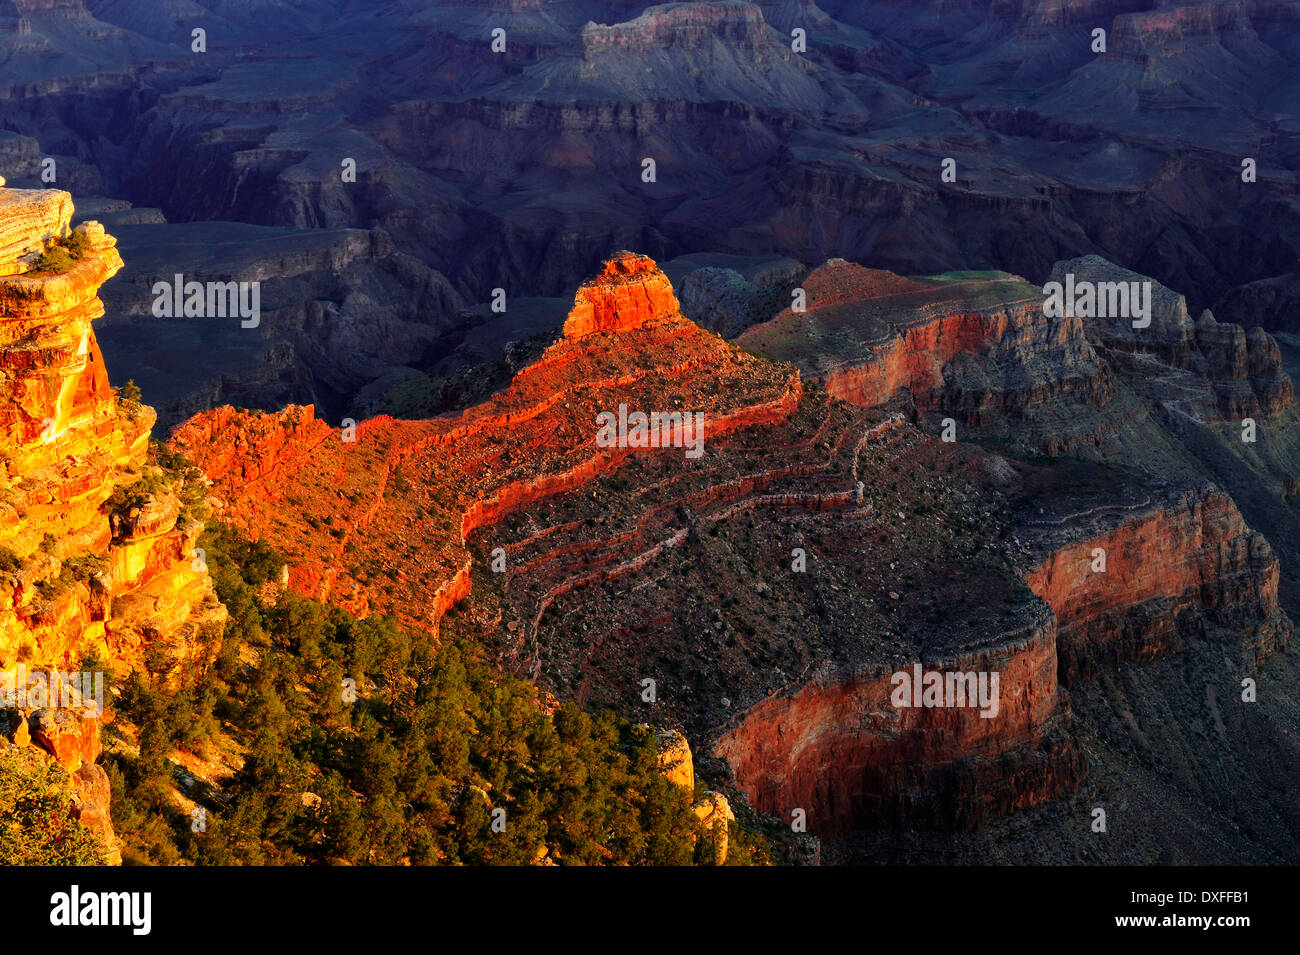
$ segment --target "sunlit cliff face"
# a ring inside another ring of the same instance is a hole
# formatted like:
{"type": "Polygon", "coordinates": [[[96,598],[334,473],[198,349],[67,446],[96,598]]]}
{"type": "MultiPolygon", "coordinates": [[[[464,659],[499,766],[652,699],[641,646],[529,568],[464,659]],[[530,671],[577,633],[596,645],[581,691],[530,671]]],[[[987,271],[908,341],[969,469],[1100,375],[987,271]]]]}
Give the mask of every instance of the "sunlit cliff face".
{"type": "Polygon", "coordinates": [[[90,650],[128,669],[150,640],[193,636],[196,607],[207,604],[206,615],[218,614],[206,574],[192,565],[192,547],[200,526],[177,527],[177,500],[162,489],[128,514],[110,514],[106,504],[119,486],[135,484],[145,468],[153,411],[139,404],[120,402],[109,383],[91,323],[105,312],[97,291],[122,265],[112,237],[93,221],[69,230],[73,207],[67,192],[0,190],[0,410],[0,515],[0,544],[20,565],[0,586],[0,658],[64,666],[90,650]],[[59,577],[66,561],[90,558],[102,562],[100,573],[66,587],[44,588],[44,581],[59,577]],[[74,250],[54,268],[39,269],[43,251],[74,250]]]}
{"type": "Polygon", "coordinates": [[[252,533],[270,535],[290,558],[293,585],[355,610],[391,610],[419,625],[434,624],[467,586],[468,541],[520,509],[580,487],[638,454],[670,453],[668,449],[600,445],[596,440],[600,415],[620,407],[702,415],[709,440],[780,417],[798,401],[803,389],[798,374],[745,355],[682,317],[668,280],[649,258],[625,252],[607,262],[601,273],[579,289],[562,337],[497,396],[452,418],[405,422],[383,417],[361,423],[353,432],[328,427],[308,409],[290,409],[280,415],[239,414],[225,408],[201,414],[175,432],[172,445],[189,455],[212,478],[232,520],[252,533]],[[360,567],[373,561],[384,567],[383,584],[361,580],[360,567]]]}

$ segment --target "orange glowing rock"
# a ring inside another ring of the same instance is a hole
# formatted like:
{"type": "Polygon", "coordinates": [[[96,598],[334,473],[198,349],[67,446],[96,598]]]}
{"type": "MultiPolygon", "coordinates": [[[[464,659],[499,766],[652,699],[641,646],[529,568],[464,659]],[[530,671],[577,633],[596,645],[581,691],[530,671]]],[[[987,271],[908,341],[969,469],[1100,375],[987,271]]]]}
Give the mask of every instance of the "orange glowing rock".
{"type": "Polygon", "coordinates": [[[154,411],[140,404],[120,401],[110,385],[91,323],[105,312],[97,290],[123,265],[114,240],[94,221],[78,226],[80,249],[65,272],[34,272],[38,257],[55,240],[68,236],[73,206],[67,192],[0,190],[0,463],[0,548],[19,565],[0,577],[0,665],[11,666],[21,653],[28,664],[67,667],[94,650],[121,670],[139,664],[145,645],[154,640],[179,641],[181,659],[200,625],[218,626],[222,613],[206,573],[192,569],[193,544],[202,526],[177,527],[176,498],[160,490],[136,513],[115,521],[104,507],[118,486],[137,482],[145,465],[154,411]],[[64,587],[46,587],[70,559],[98,558],[101,569],[64,587]],[[121,622],[111,632],[105,624],[114,617],[121,622]]]}
{"type": "Polygon", "coordinates": [[[316,419],[312,407],[292,407],[276,415],[219,409],[199,414],[174,432],[171,444],[205,470],[225,508],[225,517],[251,535],[268,537],[290,558],[290,586],[359,613],[394,611],[409,624],[432,627],[470,588],[468,539],[524,507],[574,489],[622,465],[633,454],[682,454],[681,449],[600,448],[596,444],[597,415],[624,404],[637,409],[703,413],[707,440],[782,419],[799,403],[803,385],[796,370],[750,357],[682,316],[667,276],[646,256],[623,252],[606,262],[600,274],[580,287],[562,337],[497,396],[458,415],[422,421],[375,418],[358,425],[354,441],[316,419]]]}

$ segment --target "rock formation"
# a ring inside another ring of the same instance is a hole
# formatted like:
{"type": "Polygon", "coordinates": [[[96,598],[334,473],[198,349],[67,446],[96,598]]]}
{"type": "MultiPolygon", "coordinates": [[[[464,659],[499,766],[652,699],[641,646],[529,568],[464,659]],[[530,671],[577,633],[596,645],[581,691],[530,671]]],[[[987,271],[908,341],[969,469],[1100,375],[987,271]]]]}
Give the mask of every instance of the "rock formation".
{"type": "Polygon", "coordinates": [[[657,733],[660,769],[669,780],[682,788],[693,796],[695,789],[695,776],[692,755],[689,744],[684,735],[674,730],[662,730],[657,733]]]}
{"type": "Polygon", "coordinates": [[[1047,315],[1044,290],[1004,273],[956,273],[912,280],[834,259],[805,278],[806,312],[789,309],[740,335],[739,343],[769,357],[792,361],[836,396],[869,408],[903,397],[935,431],[950,417],[962,438],[1013,438],[1047,454],[1080,453],[1124,460],[1150,436],[1133,437],[1158,425],[1150,423],[1153,408],[1167,408],[1203,424],[1276,416],[1292,406],[1293,390],[1276,342],[1261,330],[1217,322],[1208,310],[1193,322],[1183,297],[1156,282],[1093,255],[1055,264],[1050,281],[1083,283],[1151,286],[1150,323],[1135,328],[1133,315],[1047,315]]]}
{"type": "Polygon", "coordinates": [[[792,361],[835,396],[867,408],[883,404],[903,393],[933,423],[950,416],[964,435],[1005,436],[1013,434],[1044,450],[1058,452],[1101,441],[1108,430],[1102,413],[1115,398],[1115,378],[1087,340],[1082,319],[1044,316],[1042,291],[1018,277],[1001,273],[957,273],[930,278],[910,279],[835,259],[810,274],[803,282],[806,299],[804,311],[787,310],[742,334],[737,342],[766,356],[792,361]]]}
{"type": "MultiPolygon", "coordinates": [[[[692,802],[691,809],[701,824],[700,835],[709,838],[713,858],[709,861],[719,865],[725,863],[728,854],[729,826],[735,822],[735,814],[726,796],[716,791],[705,791],[699,799],[692,802]]],[[[678,786],[693,800],[695,792],[695,773],[692,753],[686,737],[676,730],[657,730],[660,770],[668,780],[678,786]]]]}
{"type": "Polygon", "coordinates": [[[1047,515],[1026,521],[1022,534],[1042,560],[1027,576],[1028,585],[1051,607],[1058,620],[1059,674],[1068,684],[1124,660],[1148,660],[1180,650],[1187,633],[1219,632],[1236,646],[1262,658],[1287,643],[1292,627],[1278,605],[1279,564],[1264,536],[1247,527],[1229,496],[1211,485],[1200,484],[1155,497],[1112,500],[1077,514],[1060,498],[1045,505],[1047,515]]]}
{"type": "Polygon", "coordinates": [[[1051,280],[1101,288],[1150,288],[1150,316],[1095,314],[1047,318],[1044,291],[999,273],[956,273],[930,278],[905,279],[841,262],[829,263],[806,278],[807,313],[786,312],[748,330],[739,341],[769,357],[794,361],[808,377],[855,404],[896,408],[930,431],[958,440],[1009,440],[1041,454],[1081,456],[1141,469],[1161,481],[1171,476],[1204,478],[1229,490],[1248,523],[1265,534],[1282,561],[1280,588],[1285,603],[1300,598],[1300,554],[1294,544],[1300,519],[1286,503],[1300,469],[1300,420],[1279,343],[1265,332],[1216,321],[1208,309],[1193,321],[1183,296],[1153,280],[1092,255],[1056,264],[1051,280]]]}
{"type": "Polygon", "coordinates": [[[210,476],[229,519],[254,536],[269,535],[291,560],[291,579],[299,589],[359,611],[392,611],[422,625],[435,624],[467,587],[468,539],[525,507],[582,485],[625,462],[637,448],[596,446],[596,415],[624,406],[636,410],[703,414],[705,440],[720,440],[731,432],[781,418],[798,403],[803,387],[798,375],[742,354],[680,316],[669,282],[646,257],[623,253],[611,260],[599,277],[580,291],[562,338],[493,399],[456,417],[407,422],[382,417],[363,422],[353,435],[324,425],[310,408],[291,408],[277,416],[219,410],[197,416],[174,433],[172,443],[210,476]],[[649,357],[670,354],[671,364],[659,367],[649,357]]]}
{"type": "Polygon", "coordinates": [[[1004,710],[991,720],[970,709],[900,709],[891,705],[890,671],[834,673],[759,703],[719,740],[716,750],[735,766],[739,782],[761,807],[780,816],[801,807],[818,833],[831,834],[856,827],[974,829],[1005,813],[1062,795],[1080,782],[1087,767],[1072,729],[1069,710],[1056,691],[1124,661],[1147,661],[1182,651],[1187,639],[1211,639],[1247,670],[1289,642],[1293,627],[1277,603],[1278,564],[1263,536],[1248,530],[1229,497],[1211,486],[1163,487],[1153,494],[1122,480],[1075,479],[1070,465],[1027,476],[1024,489],[1009,502],[1022,517],[1013,533],[1025,549],[1021,574],[1048,609],[1027,631],[1000,634],[995,645],[970,652],[923,655],[924,669],[945,672],[999,672],[1004,710]]]}
{"type": "Polygon", "coordinates": [[[681,320],[680,308],[670,283],[654,262],[646,256],[627,254],[607,261],[599,275],[585,283],[578,289],[573,307],[564,325],[563,335],[572,341],[596,334],[612,335],[638,328],[651,328],[658,324],[681,320]]]}
{"type": "MultiPolygon", "coordinates": [[[[177,491],[148,460],[152,410],[111,390],[91,323],[104,313],[97,289],[122,266],[113,241],[96,222],[69,229],[73,203],[65,192],[0,189],[0,234],[4,235],[0,277],[0,669],[80,671],[88,659],[118,674],[146,667],[164,678],[213,654],[225,616],[193,544],[203,526],[191,515],[182,515],[177,491]]],[[[98,766],[100,717],[84,719],[68,711],[37,707],[10,721],[13,737],[46,750],[84,785],[98,825],[107,826],[107,782],[98,766]]]]}
{"type": "MultiPolygon", "coordinates": [[[[68,194],[53,190],[36,193],[11,189],[0,192],[0,261],[4,277],[25,272],[33,255],[43,252],[49,238],[67,229],[72,213],[71,199],[68,194]]],[[[0,179],[0,189],[4,188],[4,181],[0,179]]]]}
{"type": "Polygon", "coordinates": [[[714,864],[723,865],[727,859],[729,848],[729,826],[735,822],[735,815],[725,795],[714,791],[706,791],[701,799],[692,804],[692,811],[700,822],[704,831],[711,839],[714,864]]]}
{"type": "MultiPolygon", "coordinates": [[[[745,342],[781,343],[806,374],[855,399],[851,404],[804,382],[792,366],[756,360],[682,318],[669,282],[647,257],[623,252],[579,290],[562,337],[491,400],[455,416],[421,421],[367,420],[352,434],[325,426],[305,407],[268,415],[221,409],[195,417],[171,442],[209,473],[229,519],[287,553],[292,586],[362,612],[392,611],[413,627],[470,635],[495,649],[503,663],[561,697],[637,713],[648,676],[656,688],[656,722],[672,721],[723,762],[755,807],[785,820],[802,809],[810,832],[838,841],[866,829],[965,832],[1072,795],[1089,771],[1065,687],[1114,662],[1158,659],[1200,639],[1257,662],[1288,641],[1291,626],[1277,604],[1278,561],[1223,493],[1196,481],[1148,486],[1130,475],[1085,462],[1015,463],[967,443],[942,441],[908,421],[908,409],[931,408],[1015,438],[1049,435],[1064,406],[1090,409],[1103,420],[1122,384],[1086,338],[1084,321],[1044,319],[1039,292],[1004,274],[910,279],[833,262],[808,280],[810,312],[751,329],[745,342]],[[693,461],[679,447],[601,448],[595,441],[596,414],[618,408],[705,412],[706,452],[693,461]],[[897,674],[928,671],[1000,675],[996,713],[973,707],[901,707],[893,700],[897,674]],[[1099,546],[1112,555],[1114,574],[1088,577],[1079,566],[1099,546]],[[832,348],[847,347],[858,371],[834,384],[832,348]]],[[[663,770],[686,786],[689,746],[672,733],[661,738],[663,770]]],[[[706,795],[696,813],[719,824],[728,813],[706,795]]]]}
{"type": "Polygon", "coordinates": [[[1165,402],[1178,402],[1185,412],[1203,420],[1240,422],[1243,418],[1275,415],[1291,406],[1294,396],[1292,384],[1283,367],[1277,343],[1260,328],[1245,329],[1237,325],[1217,322],[1208,309],[1194,321],[1189,314],[1185,297],[1140,274],[1118,267],[1096,255],[1055,263],[1049,281],[1063,282],[1071,274],[1075,283],[1150,283],[1153,292],[1149,327],[1137,327],[1129,316],[1083,318],[1085,334],[1114,365],[1125,364],[1120,373],[1141,381],[1146,389],[1166,391],[1165,402]]]}

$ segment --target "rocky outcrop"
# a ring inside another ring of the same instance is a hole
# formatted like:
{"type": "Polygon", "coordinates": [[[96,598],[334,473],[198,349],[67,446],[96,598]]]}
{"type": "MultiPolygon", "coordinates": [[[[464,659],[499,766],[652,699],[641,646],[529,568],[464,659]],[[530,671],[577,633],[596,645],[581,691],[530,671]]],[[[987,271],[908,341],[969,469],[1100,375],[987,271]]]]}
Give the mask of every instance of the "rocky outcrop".
{"type": "Polygon", "coordinates": [[[1111,48],[1121,57],[1146,68],[1154,62],[1186,55],[1189,50],[1198,47],[1213,49],[1223,46],[1265,49],[1252,23],[1252,16],[1256,11],[1246,4],[1201,2],[1181,4],[1177,6],[1128,12],[1115,18],[1111,48]]]}
{"type": "MultiPolygon", "coordinates": [[[[80,669],[83,660],[96,658],[117,674],[147,666],[161,677],[201,662],[212,653],[226,617],[193,545],[202,526],[192,515],[181,516],[174,482],[148,461],[152,410],[111,390],[91,323],[104,314],[97,289],[122,266],[113,241],[96,222],[69,228],[73,207],[67,193],[0,190],[0,231],[5,237],[0,277],[0,667],[80,669]]],[[[44,749],[84,786],[83,817],[109,833],[106,777],[93,765],[100,752],[99,716],[88,718],[69,710],[40,708],[17,715],[12,740],[44,749]]]]}
{"type": "Polygon", "coordinates": [[[103,768],[97,763],[85,762],[73,773],[76,818],[82,826],[98,834],[107,848],[105,860],[108,865],[121,864],[121,851],[117,845],[117,836],[112,826],[111,813],[111,787],[109,777],[103,768]]]}
{"type": "Polygon", "coordinates": [[[214,482],[229,519],[256,536],[270,534],[291,560],[291,579],[297,588],[356,610],[392,610],[418,626],[436,625],[455,599],[468,591],[469,541],[526,507],[579,488],[641,454],[683,456],[683,448],[598,446],[597,415],[620,407],[700,416],[706,442],[784,419],[800,401],[803,384],[794,370],[769,365],[732,348],[682,317],[666,276],[647,257],[621,252],[578,292],[562,338],[518,374],[504,392],[458,416],[406,422],[380,417],[361,423],[353,436],[326,428],[309,409],[290,409],[277,417],[220,410],[196,417],[174,433],[172,445],[193,459],[214,482]],[[382,586],[357,572],[372,560],[388,566],[382,586]],[[400,541],[413,531],[425,540],[417,550],[400,541]]]}
{"type": "Polygon", "coordinates": [[[998,711],[988,718],[975,706],[898,707],[894,673],[914,674],[914,664],[875,673],[831,673],[756,705],[714,747],[734,768],[739,784],[764,811],[788,820],[800,809],[810,831],[829,837],[855,829],[906,827],[966,831],[985,825],[990,819],[1058,797],[1078,785],[1087,768],[1081,751],[1070,734],[1057,689],[1056,626],[1050,615],[1043,615],[1023,633],[1004,635],[995,648],[921,660],[922,672],[999,674],[998,711]]]}
{"type": "Polygon", "coordinates": [[[700,799],[692,804],[692,811],[698,820],[713,854],[712,859],[706,860],[718,865],[724,864],[728,856],[729,848],[729,826],[735,823],[736,817],[727,799],[723,794],[713,791],[706,791],[700,799]]]}
{"type": "Polygon", "coordinates": [[[693,49],[710,43],[716,38],[725,38],[743,50],[752,51],[771,46],[763,13],[757,5],[730,3],[715,4],[688,2],[662,5],[646,11],[634,20],[606,26],[590,23],[583,30],[582,37],[584,49],[588,55],[609,52],[636,53],[643,54],[671,46],[684,49],[693,49]]]}
{"type": "MultiPolygon", "coordinates": [[[[220,626],[220,611],[205,573],[192,568],[194,540],[202,527],[192,520],[179,527],[175,496],[152,481],[144,481],[152,412],[147,407],[120,399],[112,389],[90,323],[104,312],[96,291],[122,264],[112,241],[96,223],[84,223],[74,233],[81,245],[65,272],[33,273],[36,249],[11,264],[10,271],[24,270],[0,282],[0,454],[4,457],[0,479],[0,544],[12,561],[0,583],[0,662],[9,667],[18,659],[68,668],[92,649],[123,670],[139,663],[146,640],[176,641],[177,661],[191,657],[202,629],[220,626]]],[[[67,233],[72,207],[64,193],[41,194],[31,200],[32,207],[59,210],[60,220],[40,225],[36,245],[67,233]]]]}
{"type": "MultiPolygon", "coordinates": [[[[725,794],[709,790],[703,793],[701,798],[692,802],[691,810],[700,824],[696,839],[704,838],[710,855],[705,861],[711,864],[723,865],[728,857],[730,828],[737,818],[725,794]]],[[[676,730],[655,729],[659,751],[658,755],[660,772],[671,782],[682,789],[692,800],[695,792],[695,775],[692,753],[686,737],[676,730]]]]}
{"type": "Polygon", "coordinates": [[[932,279],[908,279],[885,271],[868,269],[837,259],[812,272],[804,281],[805,312],[788,308],[771,321],[749,329],[737,341],[763,355],[795,362],[805,374],[825,384],[830,394],[864,407],[880,406],[903,394],[934,423],[949,416],[961,427],[962,437],[1017,435],[1054,454],[1098,442],[1103,435],[1096,414],[1115,398],[1114,376],[1088,344],[1081,319],[1044,316],[1042,292],[1018,277],[999,273],[956,273],[932,279]]]}
{"type": "Polygon", "coordinates": [[[71,198],[67,193],[56,191],[3,190],[4,181],[0,178],[0,276],[16,275],[28,270],[32,262],[50,240],[66,233],[72,212],[71,198]]]}
{"type": "Polygon", "coordinates": [[[111,790],[107,774],[96,761],[102,752],[101,725],[106,713],[90,716],[81,710],[46,708],[25,711],[0,707],[0,747],[15,746],[35,760],[52,760],[71,776],[74,814],[80,824],[96,833],[104,846],[106,862],[112,865],[120,864],[121,856],[111,818],[111,790]]]}
{"type": "Polygon", "coordinates": [[[312,406],[289,406],[277,415],[253,416],[242,414],[227,406],[195,417],[186,423],[184,433],[187,442],[212,449],[204,464],[210,471],[242,484],[257,482],[269,477],[284,465],[292,466],[296,458],[311,451],[332,437],[338,437],[338,432],[316,418],[312,406]],[[223,440],[230,435],[236,435],[235,440],[223,440]]]}
{"type": "Polygon", "coordinates": [[[1278,605],[1279,564],[1266,539],[1246,526],[1229,495],[1206,483],[1176,492],[1159,501],[1111,502],[1092,511],[1030,521],[1024,531],[1041,560],[1027,575],[1028,585],[1051,606],[1058,620],[1059,679],[1069,684],[1119,662],[1149,660],[1181,650],[1185,638],[1211,633],[1260,659],[1288,643],[1292,627],[1278,605]]]}
{"type": "Polygon", "coordinates": [[[1277,344],[1264,330],[1217,322],[1208,308],[1194,321],[1189,314],[1185,297],[1142,275],[1120,267],[1096,255],[1056,263],[1049,281],[1063,283],[1072,275],[1074,286],[1090,282],[1094,288],[1104,283],[1124,283],[1129,287],[1150,285],[1150,307],[1149,324],[1138,328],[1130,314],[1095,315],[1083,318],[1086,336],[1113,362],[1126,365],[1120,370],[1131,377],[1144,379],[1147,387],[1166,386],[1165,402],[1176,403],[1199,420],[1240,422],[1242,418],[1275,415],[1292,405],[1294,397],[1292,382],[1284,369],[1277,344]],[[1172,372],[1190,373],[1180,377],[1172,372]]]}
{"type": "Polygon", "coordinates": [[[57,760],[71,773],[75,773],[85,764],[95,763],[102,751],[99,716],[87,717],[75,710],[46,708],[33,711],[27,720],[31,743],[45,750],[57,760]]]}
{"type": "Polygon", "coordinates": [[[684,735],[674,730],[658,730],[657,735],[659,750],[658,754],[660,770],[670,781],[687,791],[693,797],[695,789],[695,779],[693,759],[689,744],[684,735]]]}
{"type": "Polygon", "coordinates": [[[593,334],[615,334],[635,328],[650,328],[658,324],[680,318],[680,307],[667,278],[650,257],[629,253],[621,254],[606,262],[601,272],[578,289],[573,308],[565,322],[563,335],[573,341],[593,334]]]}
{"type": "Polygon", "coordinates": [[[581,62],[555,57],[547,85],[604,96],[652,87],[659,95],[678,100],[701,102],[716,98],[714,83],[696,64],[709,63],[713,72],[724,73],[733,95],[742,94],[749,103],[771,103],[785,99],[784,108],[818,111],[825,106],[825,94],[814,77],[819,68],[793,52],[788,42],[766,23],[762,10],[757,4],[684,2],[651,6],[633,20],[609,25],[589,23],[581,29],[582,55],[581,62]]]}
{"type": "Polygon", "coordinates": [[[1082,454],[1126,461],[1163,441],[1154,434],[1165,426],[1152,418],[1161,411],[1203,425],[1276,417],[1291,408],[1295,394],[1277,343],[1260,329],[1217,322],[1208,309],[1193,322],[1184,297],[1147,278],[1094,256],[1056,263],[1051,276],[1070,306],[1049,308],[1051,284],[1038,288],[1001,273],[953,273],[940,277],[908,279],[834,260],[806,278],[807,312],[787,311],[745,332],[738,341],[761,354],[792,361],[836,396],[867,408],[898,401],[936,431],[951,418],[957,439],[1011,438],[1049,454],[1082,454]]]}

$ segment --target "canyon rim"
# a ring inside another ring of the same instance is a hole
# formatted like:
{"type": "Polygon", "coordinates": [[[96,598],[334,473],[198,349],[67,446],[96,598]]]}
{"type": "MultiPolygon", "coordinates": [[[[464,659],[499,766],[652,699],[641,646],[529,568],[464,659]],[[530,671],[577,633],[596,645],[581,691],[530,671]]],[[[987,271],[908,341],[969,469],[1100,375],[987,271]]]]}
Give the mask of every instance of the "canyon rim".
{"type": "Polygon", "coordinates": [[[348,891],[385,918],[417,918],[415,866],[440,887],[458,867],[535,867],[756,868],[799,903],[812,867],[860,872],[884,911],[923,915],[923,899],[961,885],[977,908],[1014,896],[1031,924],[1064,910],[1083,929],[1248,928],[1276,873],[1300,862],[1300,672],[1293,626],[1300,609],[1300,119],[1300,3],[1197,0],[685,0],[396,0],[0,0],[0,855],[49,927],[168,938],[184,932],[178,893],[246,869],[259,913],[282,890],[287,908],[348,891]],[[364,888],[343,889],[355,865],[377,874],[364,888]]]}

